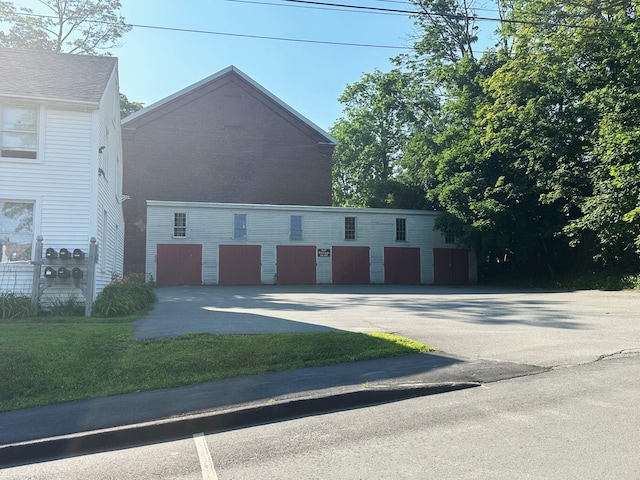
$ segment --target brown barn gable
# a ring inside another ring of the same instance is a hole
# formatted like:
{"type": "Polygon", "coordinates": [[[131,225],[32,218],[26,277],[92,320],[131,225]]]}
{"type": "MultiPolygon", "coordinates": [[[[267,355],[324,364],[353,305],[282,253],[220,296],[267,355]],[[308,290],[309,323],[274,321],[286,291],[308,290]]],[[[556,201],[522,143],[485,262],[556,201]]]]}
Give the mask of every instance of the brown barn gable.
{"type": "Polygon", "coordinates": [[[331,205],[331,160],[335,139],[291,108],[236,68],[232,66],[126,118],[123,123],[124,177],[124,193],[132,198],[123,204],[126,223],[125,254],[125,271],[144,271],[146,240],[146,200],[206,202],[228,202],[285,205],[331,205]]]}

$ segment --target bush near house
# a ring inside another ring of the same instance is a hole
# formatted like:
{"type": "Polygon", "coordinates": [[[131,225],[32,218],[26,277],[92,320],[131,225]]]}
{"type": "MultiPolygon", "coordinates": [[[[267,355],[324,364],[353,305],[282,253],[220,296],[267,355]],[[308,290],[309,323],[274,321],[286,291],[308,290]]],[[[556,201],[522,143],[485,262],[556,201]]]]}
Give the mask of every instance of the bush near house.
{"type": "Polygon", "coordinates": [[[112,276],[112,282],[107,285],[98,296],[93,305],[92,316],[106,318],[124,316],[145,309],[157,301],[157,297],[154,288],[153,282],[147,280],[144,274],[131,274],[123,277],[116,275],[112,276]]]}
{"type": "Polygon", "coordinates": [[[0,319],[8,319],[25,318],[31,316],[33,312],[30,297],[25,295],[18,294],[14,292],[0,292],[0,319]]]}

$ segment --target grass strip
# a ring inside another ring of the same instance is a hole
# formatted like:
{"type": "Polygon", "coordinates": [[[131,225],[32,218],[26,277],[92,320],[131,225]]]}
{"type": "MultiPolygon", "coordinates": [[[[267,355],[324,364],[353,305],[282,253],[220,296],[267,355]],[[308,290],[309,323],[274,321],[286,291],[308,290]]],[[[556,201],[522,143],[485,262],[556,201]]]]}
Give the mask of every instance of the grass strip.
{"type": "Polygon", "coordinates": [[[230,335],[196,334],[170,339],[139,341],[132,338],[133,326],[119,319],[92,321],[65,318],[0,323],[0,411],[4,411],[152,389],[172,387],[232,377],[304,367],[325,365],[429,351],[429,347],[395,335],[340,332],[298,333],[254,335],[230,335]]]}

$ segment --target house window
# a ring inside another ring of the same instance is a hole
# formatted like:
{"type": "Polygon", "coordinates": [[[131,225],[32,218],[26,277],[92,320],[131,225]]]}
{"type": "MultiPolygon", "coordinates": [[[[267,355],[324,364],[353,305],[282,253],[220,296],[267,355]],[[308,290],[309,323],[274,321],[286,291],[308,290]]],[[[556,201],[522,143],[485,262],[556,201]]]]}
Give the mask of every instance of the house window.
{"type": "Polygon", "coordinates": [[[455,236],[452,234],[445,233],[445,243],[450,244],[454,244],[455,242],[455,236]]]}
{"type": "Polygon", "coordinates": [[[34,223],[34,202],[0,201],[0,248],[1,252],[0,263],[25,262],[31,261],[32,257],[32,250],[34,223]]]}
{"type": "Polygon", "coordinates": [[[290,240],[303,240],[302,221],[302,216],[298,215],[292,215],[290,218],[290,240]]]}
{"type": "Polygon", "coordinates": [[[404,218],[396,218],[396,241],[406,241],[406,219],[404,218]]]}
{"type": "Polygon", "coordinates": [[[355,240],[356,238],[356,218],[354,217],[345,217],[345,240],[355,240]]]}
{"type": "Polygon", "coordinates": [[[186,213],[174,213],[174,217],[173,234],[174,237],[186,237],[187,218],[186,213]]]}
{"type": "Polygon", "coordinates": [[[234,214],[234,239],[247,239],[247,214],[234,214]]]}
{"type": "Polygon", "coordinates": [[[37,155],[37,108],[29,108],[13,106],[4,106],[0,108],[1,124],[2,129],[0,136],[0,156],[5,157],[27,159],[36,159],[37,155]]]}

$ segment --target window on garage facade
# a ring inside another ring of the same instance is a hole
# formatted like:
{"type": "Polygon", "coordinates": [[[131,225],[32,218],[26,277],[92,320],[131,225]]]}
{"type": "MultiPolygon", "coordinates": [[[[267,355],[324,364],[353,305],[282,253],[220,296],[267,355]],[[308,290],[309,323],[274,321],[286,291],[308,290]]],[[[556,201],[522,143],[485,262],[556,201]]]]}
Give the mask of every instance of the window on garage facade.
{"type": "Polygon", "coordinates": [[[407,239],[406,232],[407,234],[406,227],[406,219],[404,218],[396,218],[396,241],[406,241],[407,239]]]}
{"type": "Polygon", "coordinates": [[[8,105],[0,105],[0,124],[1,128],[0,139],[0,156],[5,157],[19,159],[36,159],[37,155],[38,135],[37,136],[38,124],[38,109],[34,107],[28,107],[8,105]]]}
{"type": "Polygon", "coordinates": [[[247,214],[234,214],[234,239],[247,239],[247,214]]]}
{"type": "Polygon", "coordinates": [[[445,243],[450,244],[454,244],[455,242],[455,236],[452,234],[446,233],[445,236],[445,243]]]}
{"type": "Polygon", "coordinates": [[[173,237],[186,237],[187,225],[187,217],[186,213],[182,212],[174,212],[173,237]]]}
{"type": "Polygon", "coordinates": [[[0,200],[0,263],[27,262],[31,261],[32,257],[33,234],[34,228],[34,202],[12,201],[6,201],[0,200]]]}
{"type": "Polygon", "coordinates": [[[298,215],[292,215],[290,218],[290,240],[302,240],[303,238],[302,220],[302,216],[298,215]]]}
{"type": "Polygon", "coordinates": [[[345,237],[344,235],[345,240],[355,240],[356,238],[356,218],[354,217],[345,217],[345,237]]]}

